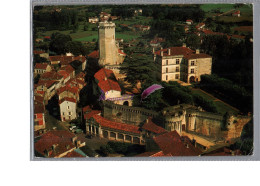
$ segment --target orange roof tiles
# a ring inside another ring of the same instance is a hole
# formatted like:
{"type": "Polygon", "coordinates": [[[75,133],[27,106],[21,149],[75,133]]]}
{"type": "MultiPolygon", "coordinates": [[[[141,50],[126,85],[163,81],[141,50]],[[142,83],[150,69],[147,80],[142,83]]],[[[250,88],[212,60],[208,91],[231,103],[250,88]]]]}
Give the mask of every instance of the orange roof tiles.
{"type": "Polygon", "coordinates": [[[60,64],[63,65],[69,65],[69,63],[71,63],[73,61],[77,60],[83,63],[84,61],[85,63],[86,59],[84,56],[65,56],[61,55],[59,56],[49,56],[50,61],[60,61],[60,64]]]}
{"type": "Polygon", "coordinates": [[[89,119],[95,115],[97,115],[101,113],[101,111],[97,110],[91,110],[91,112],[84,114],[84,119],[89,119]]]}
{"type": "Polygon", "coordinates": [[[150,116],[147,120],[149,121],[145,122],[143,126],[142,125],[142,129],[144,129],[152,132],[158,134],[162,133],[167,132],[165,129],[159,126],[152,122],[152,118],[151,120],[150,116]]]}
{"type": "Polygon", "coordinates": [[[57,73],[62,76],[65,78],[63,79],[65,79],[70,76],[70,74],[64,70],[59,70],[57,73]]]}
{"type": "Polygon", "coordinates": [[[45,151],[48,150],[50,153],[49,157],[54,157],[59,155],[75,147],[75,145],[72,141],[72,138],[76,136],[72,133],[68,131],[60,130],[56,130],[58,131],[50,131],[42,135],[40,139],[34,144],[35,150],[39,153],[44,156],[45,155],[45,151]],[[53,150],[53,145],[56,145],[55,150],[53,150]]]}
{"type": "Polygon", "coordinates": [[[140,134],[140,131],[138,126],[127,124],[111,121],[102,117],[102,116],[97,115],[93,115],[92,118],[94,118],[96,121],[97,122],[102,126],[100,127],[105,127],[113,129],[118,130],[124,131],[137,134],[140,134]]]}
{"type": "Polygon", "coordinates": [[[127,54],[123,52],[119,49],[118,48],[118,53],[124,55],[125,55],[127,54]]]}
{"type": "Polygon", "coordinates": [[[37,82],[39,83],[35,85],[35,87],[39,86],[43,85],[41,86],[46,86],[48,88],[52,86],[52,85],[56,83],[56,81],[54,80],[43,80],[41,79],[37,82]]]}
{"type": "Polygon", "coordinates": [[[113,76],[114,75],[113,71],[108,69],[103,68],[101,69],[97,72],[95,73],[94,77],[99,81],[104,81],[107,77],[107,79],[113,76]]]}
{"type": "Polygon", "coordinates": [[[60,87],[62,88],[58,89],[57,93],[60,94],[64,92],[65,91],[72,92],[70,93],[78,94],[78,90],[79,91],[77,87],[73,87],[72,89],[72,87],[64,86],[65,87],[60,87]]]}
{"type": "Polygon", "coordinates": [[[102,81],[98,83],[98,85],[103,92],[107,92],[111,90],[113,90],[120,91],[121,93],[121,89],[118,83],[109,79],[108,80],[102,81]]]}
{"type": "Polygon", "coordinates": [[[170,48],[163,49],[155,52],[156,55],[161,55],[161,51],[163,51],[163,56],[169,56],[182,55],[186,56],[188,54],[192,54],[194,51],[187,47],[168,47],[170,48]],[[168,49],[170,49],[170,54],[168,54],[168,49]]]}
{"type": "Polygon", "coordinates": [[[163,152],[163,154],[174,156],[197,156],[201,154],[201,151],[193,146],[190,141],[187,140],[187,137],[183,138],[181,138],[179,134],[175,131],[173,131],[155,137],[153,138],[155,142],[163,152]]]}
{"type": "Polygon", "coordinates": [[[66,97],[64,98],[60,100],[59,99],[59,104],[64,103],[62,102],[67,101],[75,103],[77,102],[76,99],[68,97],[66,97]]]}
{"type": "Polygon", "coordinates": [[[88,55],[88,57],[95,58],[99,58],[99,50],[96,50],[92,52],[88,55]]]}
{"type": "Polygon", "coordinates": [[[70,65],[66,65],[68,66],[61,67],[60,70],[64,70],[69,73],[71,73],[75,71],[73,67],[70,65]]]}
{"type": "Polygon", "coordinates": [[[46,70],[46,69],[48,65],[47,63],[36,63],[34,68],[37,69],[39,69],[46,70]]]}

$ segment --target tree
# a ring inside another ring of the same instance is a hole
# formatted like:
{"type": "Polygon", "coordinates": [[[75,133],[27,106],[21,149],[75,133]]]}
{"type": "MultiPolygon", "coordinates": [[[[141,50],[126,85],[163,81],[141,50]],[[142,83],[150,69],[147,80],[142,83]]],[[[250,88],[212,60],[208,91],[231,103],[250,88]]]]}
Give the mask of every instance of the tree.
{"type": "Polygon", "coordinates": [[[84,56],[88,53],[86,47],[79,41],[68,41],[65,45],[65,50],[66,52],[70,52],[76,56],[80,55],[84,55],[84,56]]]}
{"type": "Polygon", "coordinates": [[[199,48],[200,44],[200,37],[195,34],[189,34],[187,37],[186,41],[187,47],[188,45],[191,49],[195,50],[199,48]]]}
{"type": "Polygon", "coordinates": [[[61,54],[65,54],[67,50],[66,51],[66,46],[67,42],[72,41],[72,39],[69,35],[65,35],[58,32],[56,32],[51,35],[50,50],[54,52],[59,55],[61,54]]]}
{"type": "Polygon", "coordinates": [[[124,62],[120,70],[121,73],[125,73],[127,75],[126,76],[125,80],[132,84],[133,86],[139,81],[142,83],[146,81],[151,79],[155,79],[154,73],[155,71],[155,65],[152,56],[148,56],[141,54],[134,54],[130,56],[128,56],[126,57],[124,62]]]}

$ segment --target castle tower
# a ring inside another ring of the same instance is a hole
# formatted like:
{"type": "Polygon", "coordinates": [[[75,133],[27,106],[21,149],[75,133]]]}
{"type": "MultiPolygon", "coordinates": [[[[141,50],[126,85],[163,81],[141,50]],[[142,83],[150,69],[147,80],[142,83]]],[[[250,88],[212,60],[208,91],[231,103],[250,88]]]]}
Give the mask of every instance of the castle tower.
{"type": "Polygon", "coordinates": [[[99,64],[104,66],[105,65],[115,65],[117,64],[118,48],[116,47],[115,36],[115,23],[109,22],[100,22],[98,27],[99,43],[99,64]]]}

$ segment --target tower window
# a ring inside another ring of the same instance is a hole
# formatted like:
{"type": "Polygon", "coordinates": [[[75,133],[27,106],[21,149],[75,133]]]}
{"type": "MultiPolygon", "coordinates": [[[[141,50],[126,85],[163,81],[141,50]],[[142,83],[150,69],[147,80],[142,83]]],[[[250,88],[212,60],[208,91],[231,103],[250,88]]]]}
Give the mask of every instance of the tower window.
{"type": "Polygon", "coordinates": [[[166,75],[166,80],[168,80],[168,75],[166,75]]]}
{"type": "Polygon", "coordinates": [[[176,64],[179,64],[179,59],[176,59],[176,64]]]}

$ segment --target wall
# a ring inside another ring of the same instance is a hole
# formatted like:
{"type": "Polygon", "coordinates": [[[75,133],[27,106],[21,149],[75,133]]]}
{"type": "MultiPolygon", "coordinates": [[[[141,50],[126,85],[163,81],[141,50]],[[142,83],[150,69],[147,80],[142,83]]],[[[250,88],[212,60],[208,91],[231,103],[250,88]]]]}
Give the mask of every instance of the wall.
{"type": "Polygon", "coordinates": [[[65,101],[61,103],[60,106],[60,112],[61,120],[63,121],[68,120],[72,120],[77,118],[76,111],[76,103],[67,101],[65,101]],[[71,115],[69,115],[69,112],[71,112],[71,115]],[[68,108],[69,105],[69,110],[68,108]]]}
{"type": "Polygon", "coordinates": [[[212,64],[212,58],[199,58],[198,60],[197,58],[198,72],[198,81],[200,81],[200,76],[206,74],[211,74],[212,64]]]}
{"type": "Polygon", "coordinates": [[[99,29],[99,63],[102,65],[109,64],[111,65],[115,65],[117,61],[117,57],[118,53],[115,41],[115,23],[101,22],[100,22],[98,27],[99,29]]]}
{"type": "Polygon", "coordinates": [[[119,122],[121,122],[131,124],[138,125],[150,116],[153,117],[155,117],[160,113],[153,111],[137,107],[130,107],[122,105],[118,105],[108,101],[103,101],[103,104],[104,108],[102,114],[102,116],[108,119],[113,119],[119,122]]]}

